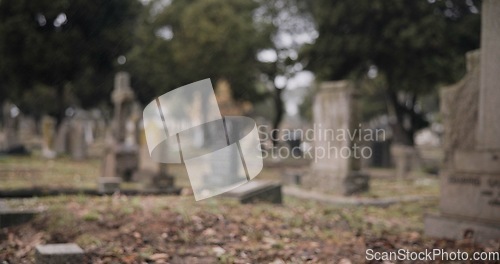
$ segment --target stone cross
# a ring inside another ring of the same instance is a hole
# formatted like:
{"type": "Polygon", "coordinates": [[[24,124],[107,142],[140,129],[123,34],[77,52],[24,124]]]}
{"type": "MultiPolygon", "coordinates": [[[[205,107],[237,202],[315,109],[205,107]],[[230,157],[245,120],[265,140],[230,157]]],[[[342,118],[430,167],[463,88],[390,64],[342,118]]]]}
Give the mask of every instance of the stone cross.
{"type": "Polygon", "coordinates": [[[133,103],[135,96],[130,86],[130,77],[128,73],[124,72],[118,72],[115,77],[115,82],[114,89],[111,96],[114,107],[113,130],[113,136],[117,142],[124,142],[126,135],[126,129],[128,117],[132,114],[133,107],[133,103]]]}

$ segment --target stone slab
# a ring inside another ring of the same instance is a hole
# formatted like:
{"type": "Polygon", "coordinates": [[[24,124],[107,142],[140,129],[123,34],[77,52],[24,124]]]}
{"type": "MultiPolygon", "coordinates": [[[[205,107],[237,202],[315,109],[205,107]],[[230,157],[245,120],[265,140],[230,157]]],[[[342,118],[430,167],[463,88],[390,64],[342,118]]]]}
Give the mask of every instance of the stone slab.
{"type": "Polygon", "coordinates": [[[451,239],[462,239],[466,237],[472,237],[473,240],[480,243],[486,243],[492,241],[498,241],[500,238],[500,224],[498,223],[495,225],[465,218],[451,217],[444,215],[437,214],[433,215],[427,215],[424,220],[425,234],[431,237],[437,237],[451,239]]]}
{"type": "Polygon", "coordinates": [[[283,189],[283,194],[291,196],[301,199],[312,200],[316,201],[335,205],[340,206],[372,206],[385,207],[389,206],[393,204],[407,202],[413,202],[425,200],[434,200],[438,198],[434,196],[425,196],[411,195],[395,197],[379,198],[372,198],[350,197],[335,195],[329,195],[317,192],[304,189],[294,186],[285,186],[283,189]]]}
{"type": "Polygon", "coordinates": [[[8,209],[6,210],[0,210],[0,228],[12,226],[22,224],[27,222],[34,218],[39,212],[40,211],[32,210],[22,210],[8,209]]]}
{"type": "Polygon", "coordinates": [[[242,204],[249,203],[253,203],[262,201],[267,202],[278,204],[282,204],[282,199],[281,184],[275,183],[276,182],[254,180],[244,184],[224,194],[225,196],[230,197],[237,198],[242,204]]]}
{"type": "Polygon", "coordinates": [[[301,174],[303,173],[293,171],[289,171],[281,174],[281,181],[286,185],[300,185],[301,183],[301,174]]]}
{"type": "Polygon", "coordinates": [[[65,244],[54,244],[40,245],[36,246],[36,252],[35,254],[36,264],[65,264],[84,263],[84,251],[77,245],[73,243],[69,243],[65,244]]]}
{"type": "Polygon", "coordinates": [[[8,227],[25,223],[29,221],[35,217],[40,212],[39,210],[23,209],[14,209],[7,206],[4,202],[0,201],[0,228],[8,227]]]}
{"type": "Polygon", "coordinates": [[[98,180],[98,192],[102,194],[111,194],[115,192],[120,190],[120,185],[122,181],[123,180],[119,177],[100,177],[98,180]]]}

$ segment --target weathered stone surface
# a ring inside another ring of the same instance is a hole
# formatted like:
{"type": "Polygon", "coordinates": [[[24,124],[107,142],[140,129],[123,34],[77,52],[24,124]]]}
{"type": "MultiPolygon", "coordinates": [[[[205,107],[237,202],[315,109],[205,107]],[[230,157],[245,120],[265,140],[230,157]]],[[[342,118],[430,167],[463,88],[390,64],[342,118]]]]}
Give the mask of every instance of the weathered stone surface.
{"type": "Polygon", "coordinates": [[[479,99],[479,78],[480,74],[479,61],[479,50],[466,53],[467,65],[467,72],[463,79],[457,83],[447,87],[443,87],[440,92],[441,106],[440,112],[443,119],[444,131],[443,140],[443,145],[445,153],[445,168],[451,159],[450,152],[456,149],[461,149],[465,150],[474,148],[476,143],[476,131],[479,99]]]}
{"type": "Polygon", "coordinates": [[[277,183],[266,181],[253,180],[238,187],[224,194],[224,196],[237,198],[241,203],[253,203],[262,201],[267,202],[279,204],[283,203],[282,202],[282,198],[281,185],[277,183]]]}
{"type": "Polygon", "coordinates": [[[73,243],[66,244],[54,244],[40,245],[36,246],[36,250],[35,254],[36,264],[67,264],[84,263],[84,251],[77,245],[73,243]]]}
{"type": "Polygon", "coordinates": [[[452,173],[446,172],[441,175],[441,195],[440,206],[441,212],[450,215],[468,217],[472,217],[479,220],[496,222],[499,223],[500,215],[500,196],[497,195],[500,193],[500,177],[486,174],[478,174],[459,172],[452,173]]]}
{"type": "Polygon", "coordinates": [[[500,174],[500,149],[495,151],[476,151],[472,152],[462,151],[455,151],[453,154],[453,165],[456,171],[463,172],[477,173],[496,174],[500,174]]]}

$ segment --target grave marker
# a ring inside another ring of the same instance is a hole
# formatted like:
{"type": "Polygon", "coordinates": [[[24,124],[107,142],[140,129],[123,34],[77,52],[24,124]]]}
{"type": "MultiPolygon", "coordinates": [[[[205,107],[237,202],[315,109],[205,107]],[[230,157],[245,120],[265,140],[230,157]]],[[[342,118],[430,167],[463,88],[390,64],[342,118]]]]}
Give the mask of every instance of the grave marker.
{"type": "Polygon", "coordinates": [[[441,97],[442,102],[441,111],[445,121],[445,132],[444,136],[445,156],[444,170],[441,175],[441,189],[440,214],[428,216],[425,220],[425,230],[428,235],[457,239],[461,239],[467,234],[471,234],[476,241],[486,241],[500,238],[500,117],[496,108],[500,99],[500,90],[498,85],[500,81],[500,16],[500,1],[484,0],[482,6],[481,51],[467,53],[467,73],[460,83],[442,90],[441,97]]]}
{"type": "Polygon", "coordinates": [[[324,155],[315,157],[311,167],[311,171],[303,177],[301,181],[303,186],[325,192],[330,192],[341,195],[349,195],[368,190],[369,178],[366,174],[360,171],[360,159],[354,157],[353,152],[353,146],[356,142],[356,139],[352,140],[348,137],[338,140],[334,133],[355,133],[358,126],[356,99],[353,86],[349,81],[334,81],[321,83],[319,91],[315,98],[313,107],[314,117],[314,147],[315,153],[323,153],[324,155]]]}

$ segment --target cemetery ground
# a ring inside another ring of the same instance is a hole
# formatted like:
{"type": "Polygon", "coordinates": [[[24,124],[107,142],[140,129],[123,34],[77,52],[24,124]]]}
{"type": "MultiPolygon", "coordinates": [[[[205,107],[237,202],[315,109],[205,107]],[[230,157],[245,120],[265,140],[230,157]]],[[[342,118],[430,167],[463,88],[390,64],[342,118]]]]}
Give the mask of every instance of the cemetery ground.
{"type": "MultiPolygon", "coordinates": [[[[197,202],[191,194],[187,177],[181,166],[172,165],[169,172],[176,176],[176,185],[184,188],[180,196],[153,196],[139,195],[129,196],[117,193],[108,196],[74,195],[64,195],[4,200],[12,207],[41,208],[45,211],[28,223],[0,229],[0,259],[8,263],[34,263],[34,247],[39,244],[60,243],[76,243],[83,248],[89,263],[286,263],[364,263],[367,249],[378,251],[392,251],[402,248],[414,251],[437,248],[474,252],[498,250],[498,245],[490,244],[476,245],[466,238],[457,241],[424,237],[423,232],[423,220],[426,213],[438,212],[438,176],[424,174],[400,180],[390,177],[392,170],[375,170],[370,192],[359,197],[367,199],[416,195],[428,197],[427,199],[376,206],[350,206],[319,202],[311,199],[299,199],[285,194],[283,205],[262,203],[250,204],[240,204],[235,200],[223,197],[217,197],[197,202]]],[[[1,190],[15,190],[21,188],[95,188],[101,167],[100,160],[95,158],[80,162],[65,158],[47,160],[31,157],[2,157],[0,161],[1,190]]],[[[257,178],[277,180],[283,172],[293,167],[286,162],[269,164],[257,178]]],[[[125,183],[124,189],[138,188],[135,183],[125,183]]]]}

